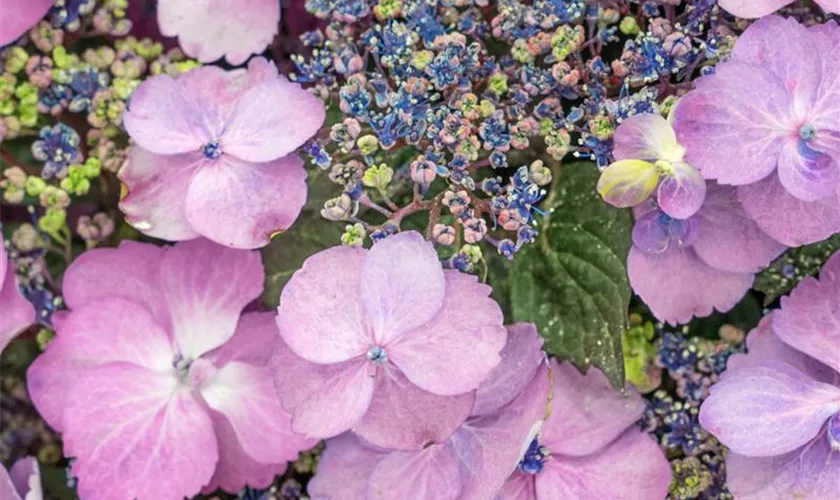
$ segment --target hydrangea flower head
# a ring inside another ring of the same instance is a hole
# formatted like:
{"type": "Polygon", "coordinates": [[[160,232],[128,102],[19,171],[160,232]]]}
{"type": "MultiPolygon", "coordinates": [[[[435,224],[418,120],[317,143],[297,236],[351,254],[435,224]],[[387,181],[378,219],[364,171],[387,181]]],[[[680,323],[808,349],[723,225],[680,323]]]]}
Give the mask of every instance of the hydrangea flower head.
{"type": "Polygon", "coordinates": [[[3,14],[0,17],[0,46],[6,45],[13,42],[43,18],[54,4],[54,0],[0,0],[0,10],[3,14]]]}
{"type": "Polygon", "coordinates": [[[678,141],[670,124],[659,114],[638,114],[628,118],[621,123],[614,136],[614,156],[617,161],[609,165],[602,173],[597,186],[598,191],[607,202],[618,207],[634,207],[646,201],[656,189],[656,199],[663,212],[676,219],[685,219],[697,212],[702,204],[706,194],[706,183],[701,174],[691,165],[684,160],[686,150],[678,141]]]}
{"type": "Polygon", "coordinates": [[[277,319],[281,337],[273,360],[276,376],[275,382],[283,404],[293,415],[293,430],[314,437],[332,437],[351,429],[374,445],[397,449],[421,449],[424,443],[440,442],[468,417],[476,399],[475,391],[500,360],[499,353],[505,345],[506,333],[499,305],[489,297],[490,288],[477,282],[476,276],[443,270],[434,247],[419,232],[398,233],[375,244],[371,250],[339,246],[312,255],[283,288],[277,319]]]}
{"type": "Polygon", "coordinates": [[[33,457],[27,457],[16,461],[8,472],[1,464],[0,467],[0,497],[4,500],[44,500],[44,495],[41,483],[40,470],[37,460],[33,457]]]}
{"type": "Polygon", "coordinates": [[[701,408],[700,422],[730,449],[727,461],[729,487],[737,498],[750,500],[784,498],[815,500],[840,497],[840,359],[837,346],[840,339],[838,304],[840,300],[840,254],[835,254],[825,265],[818,279],[806,277],[789,296],[782,299],[780,309],[765,317],[747,339],[748,354],[731,356],[725,375],[713,388],[701,408]]]}
{"type": "Polygon", "coordinates": [[[56,336],[28,370],[27,383],[33,401],[48,425],[62,433],[65,455],[75,457],[72,472],[78,479],[79,496],[92,500],[181,498],[221,488],[235,493],[247,484],[265,488],[299,451],[315,443],[291,432],[290,418],[278,401],[266,362],[277,331],[273,313],[242,313],[242,309],[262,292],[263,274],[259,253],[233,250],[200,238],[167,248],[125,241],[119,248],[86,251],[68,269],[64,278],[64,295],[69,311],[55,314],[56,336]]]}
{"type": "Polygon", "coordinates": [[[272,0],[157,0],[157,17],[161,33],[166,36],[178,37],[181,48],[189,56],[203,62],[211,62],[223,57],[232,65],[241,65],[253,54],[262,52],[272,41],[278,32],[281,15],[279,2],[272,0]]]}
{"type": "MultiPolygon", "coordinates": [[[[793,0],[719,0],[719,6],[734,15],[744,18],[759,18],[771,14],[793,2],[793,0]]],[[[840,14],[840,1],[836,0],[814,0],[826,13],[831,13],[840,14]]]]}
{"type": "Polygon", "coordinates": [[[834,23],[807,28],[793,20],[770,16],[755,23],[739,38],[728,61],[718,65],[714,74],[699,79],[695,89],[681,100],[675,111],[675,127],[679,141],[687,147],[686,160],[699,168],[705,178],[736,186],[745,209],[764,231],[787,245],[796,246],[821,240],[840,230],[840,201],[837,194],[840,177],[840,66],[832,55],[840,48],[840,28],[834,23]]]}
{"type": "Polygon", "coordinates": [[[659,320],[674,324],[687,322],[694,316],[707,316],[715,310],[727,311],[740,300],[752,284],[755,273],[768,264],[783,250],[784,246],[766,235],[746,214],[738,201],[734,187],[709,183],[707,195],[702,207],[694,216],[684,220],[675,219],[650,203],[635,208],[636,221],[632,233],[633,245],[628,256],[627,267],[631,285],[659,320]]]}
{"type": "Polygon", "coordinates": [[[247,70],[226,72],[216,67],[196,68],[176,80],[164,74],[145,80],[132,95],[124,120],[125,126],[135,143],[119,175],[128,188],[128,195],[120,205],[132,225],[149,235],[170,240],[185,240],[204,236],[221,244],[241,248],[254,248],[266,245],[272,233],[290,227],[306,200],[305,172],[302,160],[292,153],[319,129],[325,117],[324,104],[316,97],[280,76],[272,64],[261,58],[252,61],[247,70]]]}
{"type": "Polygon", "coordinates": [[[33,305],[22,296],[17,283],[15,264],[8,256],[1,237],[0,240],[0,312],[0,354],[11,340],[35,321],[36,314],[33,305]]]}
{"type": "Polygon", "coordinates": [[[319,461],[318,472],[307,488],[314,499],[351,500],[386,498],[409,500],[439,499],[444,500],[480,500],[494,498],[543,423],[550,400],[550,380],[545,356],[541,350],[542,341],[533,325],[519,324],[509,327],[508,341],[502,352],[502,360],[481,385],[470,418],[454,432],[417,450],[387,450],[373,446],[351,433],[346,433],[327,441],[326,451],[319,461]]]}

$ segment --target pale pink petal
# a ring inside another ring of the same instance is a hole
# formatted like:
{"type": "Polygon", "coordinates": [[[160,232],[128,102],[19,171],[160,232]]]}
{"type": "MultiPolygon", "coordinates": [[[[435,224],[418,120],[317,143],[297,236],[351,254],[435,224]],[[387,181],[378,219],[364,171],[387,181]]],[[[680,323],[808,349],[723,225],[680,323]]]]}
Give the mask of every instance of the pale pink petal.
{"type": "Polygon", "coordinates": [[[440,261],[434,247],[417,231],[409,231],[392,236],[374,245],[367,255],[362,267],[360,291],[367,318],[377,345],[387,345],[405,333],[426,324],[436,316],[444,302],[445,295],[449,293],[440,261]]]}
{"type": "Polygon", "coordinates": [[[538,500],[536,496],[535,481],[535,476],[517,471],[508,479],[503,487],[496,497],[496,500],[538,500]]]}
{"type": "Polygon", "coordinates": [[[267,162],[289,155],[301,146],[319,130],[324,121],[326,115],[324,103],[313,94],[303,89],[297,84],[280,77],[265,80],[248,89],[239,99],[220,139],[221,148],[223,152],[248,162],[267,162]]]}
{"type": "Polygon", "coordinates": [[[638,394],[628,387],[625,395],[614,389],[600,370],[592,367],[584,376],[571,364],[566,362],[561,365],[551,360],[554,392],[551,414],[543,427],[539,441],[552,452],[572,456],[584,456],[601,450],[640,418],[644,410],[644,403],[638,394]]]}
{"type": "Polygon", "coordinates": [[[351,433],[346,433],[327,441],[325,450],[318,462],[318,472],[307,485],[308,492],[313,500],[358,500],[366,498],[369,477],[377,464],[386,456],[386,452],[376,450],[371,447],[367,446],[351,433]]]}
{"type": "Polygon", "coordinates": [[[405,334],[390,345],[386,346],[389,359],[415,384],[424,389],[437,394],[446,395],[459,394],[476,389],[500,360],[499,354],[505,343],[507,334],[503,324],[503,315],[497,303],[490,296],[491,288],[479,282],[476,276],[448,270],[445,274],[446,294],[443,305],[432,320],[419,328],[405,334]]]}
{"type": "Polygon", "coordinates": [[[0,0],[0,12],[2,12],[2,16],[0,16],[0,46],[4,46],[13,42],[20,37],[43,18],[54,4],[54,0],[0,0]]]}
{"type": "Polygon", "coordinates": [[[559,498],[582,499],[636,500],[645,499],[662,499],[667,495],[671,477],[671,469],[669,463],[655,441],[648,435],[635,428],[630,428],[623,435],[600,452],[580,457],[555,456],[545,463],[545,468],[536,475],[536,496],[542,500],[559,498]]]}
{"type": "MultiPolygon", "coordinates": [[[[44,496],[41,480],[40,469],[36,457],[26,457],[16,461],[9,471],[9,476],[22,500],[43,500],[44,496]]],[[[2,493],[2,486],[0,486],[0,493],[2,493]]],[[[0,494],[0,498],[7,498],[0,494]]]]}
{"type": "Polygon", "coordinates": [[[340,434],[358,423],[370,405],[376,383],[375,377],[371,376],[370,365],[364,358],[354,359],[341,363],[327,365],[308,362],[295,353],[279,338],[275,344],[270,366],[274,373],[274,383],[283,407],[293,415],[292,426],[294,431],[309,437],[327,438],[340,434]]]}
{"type": "Polygon", "coordinates": [[[793,2],[793,0],[719,0],[721,8],[734,15],[745,18],[758,18],[772,13],[793,2]]]}
{"type": "Polygon", "coordinates": [[[181,354],[186,359],[194,359],[228,341],[233,336],[242,308],[261,294],[263,287],[263,269],[259,253],[238,250],[218,245],[203,238],[179,243],[166,251],[158,272],[160,290],[171,314],[173,332],[181,354]]]}
{"type": "Polygon", "coordinates": [[[644,113],[631,116],[621,122],[614,135],[614,146],[613,155],[617,160],[632,159],[653,162],[661,159],[669,161],[681,161],[684,150],[678,143],[676,136],[671,126],[661,115],[644,113]]]}
{"type": "Polygon", "coordinates": [[[818,5],[827,13],[840,14],[840,1],[836,0],[815,0],[818,5]]]}
{"type": "Polygon", "coordinates": [[[190,2],[179,0],[160,0],[157,5],[158,21],[162,35],[177,36],[181,47],[188,56],[195,58],[202,62],[212,62],[224,56],[231,65],[241,65],[253,54],[263,52],[277,33],[280,19],[280,4],[272,0],[201,0],[190,2]]]}
{"type": "Polygon", "coordinates": [[[0,497],[4,500],[23,500],[21,496],[18,493],[6,469],[0,463],[0,497]]]}
{"type": "Polygon", "coordinates": [[[404,500],[455,500],[460,498],[461,481],[457,459],[445,445],[433,445],[421,451],[395,451],[388,454],[375,466],[368,483],[367,498],[397,499],[404,500]]]}
{"type": "Polygon", "coordinates": [[[836,452],[832,451],[825,436],[819,436],[816,441],[787,454],[771,457],[747,457],[730,451],[727,457],[727,485],[738,500],[772,500],[779,499],[820,500],[840,498],[840,461],[836,452]]]}
{"type": "Polygon", "coordinates": [[[252,312],[243,314],[239,319],[234,335],[230,340],[220,347],[208,353],[202,357],[211,361],[217,366],[221,367],[232,361],[238,361],[259,366],[267,365],[271,357],[274,343],[278,335],[275,312],[252,312]]]}
{"type": "Polygon", "coordinates": [[[833,196],[836,190],[840,172],[837,165],[831,156],[806,149],[808,146],[797,146],[797,142],[792,139],[783,147],[779,160],[778,171],[779,179],[784,188],[793,196],[803,201],[810,202],[833,196]]]}
{"type": "Polygon", "coordinates": [[[193,176],[203,162],[201,154],[196,152],[177,155],[158,155],[136,145],[129,149],[127,160],[120,169],[119,176],[126,186],[128,193],[120,202],[119,206],[132,226],[150,236],[175,241],[192,239],[201,236],[186,219],[185,196],[193,176]]]}
{"type": "Polygon", "coordinates": [[[668,176],[664,176],[657,190],[657,199],[661,210],[673,218],[686,219],[696,213],[702,207],[706,194],[706,181],[697,169],[690,165],[683,162],[673,163],[674,172],[668,176]]]}
{"type": "Polygon", "coordinates": [[[507,342],[500,354],[502,360],[489,374],[479,387],[476,394],[476,401],[471,414],[476,415],[488,414],[497,411],[515,399],[525,388],[539,368],[546,362],[546,357],[542,350],[543,340],[538,334],[535,325],[528,323],[518,323],[507,327],[507,342]]]}
{"type": "Polygon", "coordinates": [[[840,253],[835,253],[822,269],[819,280],[812,277],[805,277],[790,295],[781,299],[781,308],[774,313],[773,328],[776,334],[787,344],[840,372],[840,350],[837,345],[840,341],[840,311],[837,304],[840,299],[840,253]]]}
{"type": "Polygon", "coordinates": [[[259,463],[268,464],[280,463],[297,458],[298,452],[316,444],[316,440],[306,439],[292,432],[290,415],[282,408],[272,381],[272,373],[270,369],[234,361],[222,367],[211,382],[201,390],[201,395],[210,407],[224,415],[233,428],[239,442],[245,452],[259,463]]]}
{"type": "Polygon", "coordinates": [[[3,267],[0,271],[0,354],[11,340],[36,321],[36,312],[32,304],[23,297],[18,287],[15,269],[15,265],[7,256],[2,239],[0,239],[0,262],[3,267]]]}
{"type": "Polygon", "coordinates": [[[706,200],[697,215],[699,222],[699,236],[691,247],[703,262],[716,269],[736,273],[756,273],[765,267],[785,249],[784,245],[771,238],[758,227],[746,213],[737,199],[737,188],[710,183],[706,200]]]}
{"type": "Polygon", "coordinates": [[[156,154],[169,155],[199,151],[204,144],[216,139],[206,127],[202,110],[184,96],[178,82],[168,75],[158,75],[145,80],[131,95],[126,112],[123,117],[123,123],[131,138],[142,147],[156,154]]]}
{"type": "Polygon", "coordinates": [[[173,373],[159,373],[127,363],[117,362],[91,368],[77,379],[67,399],[66,424],[63,435],[65,455],[76,457],[72,471],[78,478],[78,495],[87,500],[111,500],[117,498],[180,498],[196,494],[212,477],[218,458],[217,442],[210,418],[200,402],[187,391],[178,389],[178,381],[173,373]]]}
{"type": "Polygon", "coordinates": [[[431,444],[444,442],[467,418],[475,400],[475,394],[471,392],[456,396],[440,396],[427,392],[408,381],[398,370],[383,366],[378,371],[376,377],[377,383],[370,406],[359,423],[352,428],[355,433],[373,445],[383,448],[405,450],[420,450],[431,444]]]}
{"type": "Polygon", "coordinates": [[[185,215],[192,227],[206,237],[223,245],[246,249],[258,248],[266,245],[275,233],[286,230],[294,223],[306,201],[306,173],[301,159],[293,155],[265,163],[247,163],[228,155],[224,155],[216,160],[206,163],[191,179],[185,200],[185,215]]]}
{"type": "Polygon", "coordinates": [[[706,264],[698,258],[693,249],[673,245],[666,251],[659,254],[646,254],[634,247],[630,249],[627,262],[629,279],[634,292],[638,294],[659,320],[673,324],[687,323],[693,317],[707,316],[715,310],[722,312],[728,311],[743,297],[752,284],[754,276],[750,273],[733,273],[716,269],[706,264]],[[704,283],[703,287],[696,286],[697,283],[704,283]]]}
{"type": "Polygon", "coordinates": [[[310,256],[286,284],[282,291],[278,311],[277,322],[280,334],[293,351],[307,360],[320,363],[332,363],[344,361],[366,353],[371,344],[364,316],[362,301],[359,292],[360,275],[366,252],[361,249],[344,246],[337,246],[310,256]]]}
{"type": "Polygon", "coordinates": [[[170,325],[167,305],[161,296],[156,277],[166,248],[124,239],[117,248],[99,248],[84,252],[71,263],[64,275],[62,286],[63,297],[66,304],[71,310],[87,304],[116,296],[130,299],[146,307],[163,327],[170,325]]]}
{"type": "Polygon", "coordinates": [[[739,369],[712,386],[710,395],[703,403],[699,417],[701,424],[734,452],[750,456],[771,456],[789,452],[803,445],[815,437],[829,417],[840,410],[840,388],[815,381],[792,366],[782,362],[768,361],[759,366],[739,369]]]}
{"type": "Polygon", "coordinates": [[[756,183],[738,188],[738,196],[746,212],[764,232],[781,243],[793,247],[813,243],[827,238],[840,230],[840,200],[836,195],[813,202],[806,202],[796,198],[787,192],[775,174],[756,183]]]}
{"type": "Polygon", "coordinates": [[[202,112],[213,139],[219,139],[232,113],[238,98],[244,92],[247,75],[245,70],[234,70],[226,71],[220,67],[207,65],[194,68],[179,77],[177,81],[181,88],[184,95],[202,112]]]}
{"type": "Polygon", "coordinates": [[[259,489],[268,488],[276,476],[282,474],[287,468],[286,460],[275,464],[262,464],[254,460],[242,447],[233,428],[227,419],[217,412],[210,412],[211,417],[219,448],[219,459],[213,476],[208,484],[202,489],[202,493],[209,494],[220,488],[230,493],[235,494],[248,486],[259,489]]]}

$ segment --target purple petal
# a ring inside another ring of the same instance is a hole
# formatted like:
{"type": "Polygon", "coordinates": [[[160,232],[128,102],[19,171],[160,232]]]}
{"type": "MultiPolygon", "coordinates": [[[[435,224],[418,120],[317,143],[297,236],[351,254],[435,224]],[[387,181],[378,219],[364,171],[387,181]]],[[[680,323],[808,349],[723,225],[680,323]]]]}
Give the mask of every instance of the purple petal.
{"type": "Polygon", "coordinates": [[[840,175],[837,165],[831,156],[813,150],[801,140],[788,142],[782,150],[779,162],[778,171],[780,182],[789,193],[802,201],[809,202],[833,196],[837,188],[838,179],[840,175]]]}
{"type": "Polygon", "coordinates": [[[508,479],[503,487],[497,495],[496,500],[537,500],[535,485],[535,475],[523,473],[517,471],[508,479]]]}
{"type": "Polygon", "coordinates": [[[232,361],[238,361],[258,366],[266,366],[271,358],[273,346],[278,335],[276,316],[273,312],[252,312],[244,314],[240,317],[233,337],[222,346],[205,354],[203,358],[212,361],[216,366],[221,367],[232,361]]]}
{"type": "Polygon", "coordinates": [[[840,230],[840,201],[836,195],[812,202],[805,202],[790,195],[783,187],[777,176],[773,175],[753,184],[738,187],[738,197],[747,213],[763,231],[776,240],[788,246],[793,247],[817,242],[827,238],[840,230]]]}
{"type": "Polygon", "coordinates": [[[743,368],[732,373],[713,386],[710,395],[702,405],[699,417],[702,425],[734,452],[750,456],[772,456],[789,452],[807,443],[817,435],[827,419],[840,410],[840,388],[815,381],[791,365],[781,362],[767,361],[760,366],[743,368]]]}
{"type": "Polygon", "coordinates": [[[622,394],[612,387],[607,379],[599,369],[591,368],[586,375],[582,375],[574,366],[567,362],[560,365],[552,360],[552,368],[554,395],[551,414],[542,429],[540,440],[551,452],[572,456],[585,456],[601,450],[640,418],[644,410],[644,404],[638,394],[628,387],[627,395],[622,394]]]}
{"type": "Polygon", "coordinates": [[[386,456],[385,452],[377,451],[361,443],[359,439],[351,433],[345,433],[326,442],[326,448],[318,463],[318,472],[307,485],[307,489],[314,500],[357,500],[366,498],[369,478],[377,464],[386,456]]]}
{"type": "Polygon", "coordinates": [[[3,242],[0,237],[0,308],[2,312],[0,316],[0,354],[4,350],[8,343],[36,320],[36,312],[32,304],[23,297],[18,287],[16,275],[15,264],[7,256],[3,242]]]}
{"type": "Polygon", "coordinates": [[[14,484],[4,466],[0,465],[0,498],[11,500],[23,500],[17,491],[14,484]]]}
{"type": "Polygon", "coordinates": [[[683,162],[673,164],[674,170],[672,174],[663,178],[657,191],[657,197],[659,205],[663,212],[676,219],[686,219],[692,216],[700,209],[706,195],[706,181],[697,169],[683,162]]]}
{"type": "Polygon", "coordinates": [[[375,244],[366,256],[362,269],[360,291],[364,305],[367,319],[377,345],[386,346],[413,329],[423,326],[436,316],[444,302],[444,295],[449,293],[440,261],[434,248],[419,232],[411,231],[395,235],[375,244]]]}
{"type": "Polygon", "coordinates": [[[667,230],[666,226],[662,224],[662,215],[660,211],[655,210],[646,213],[636,219],[632,232],[632,240],[634,245],[641,251],[647,254],[656,254],[664,252],[668,249],[671,243],[671,236],[667,230]]]}
{"type": "Polygon", "coordinates": [[[2,0],[0,3],[0,9],[4,13],[0,18],[0,46],[8,45],[20,37],[43,18],[54,4],[54,0],[2,0]]]}
{"type": "Polygon", "coordinates": [[[353,427],[353,431],[368,442],[379,447],[390,449],[418,451],[434,443],[442,443],[466,420],[475,401],[475,394],[471,392],[456,396],[439,396],[420,389],[403,376],[398,370],[383,367],[378,370],[376,377],[377,384],[369,407],[359,423],[353,427]]]}
{"type": "MultiPolygon", "coordinates": [[[[17,460],[9,471],[9,476],[17,492],[22,500],[44,500],[44,495],[42,487],[40,470],[38,462],[35,457],[26,457],[17,460]]],[[[0,493],[3,493],[3,487],[0,483],[0,493]]],[[[7,498],[1,494],[0,497],[7,498]]],[[[1,465],[0,470],[4,470],[1,465]]],[[[10,496],[10,500],[14,498],[10,496]]],[[[1,484],[3,479],[0,479],[1,484]]]]}
{"type": "Polygon", "coordinates": [[[719,0],[720,7],[728,12],[739,17],[751,19],[761,17],[772,13],[793,2],[793,0],[719,0]]]}
{"type": "Polygon", "coordinates": [[[658,160],[681,161],[685,150],[679,144],[671,125],[659,114],[645,114],[634,115],[622,121],[613,136],[614,144],[613,155],[618,160],[642,160],[653,162],[658,160]]]}
{"type": "Polygon", "coordinates": [[[281,295],[277,319],[280,334],[293,351],[309,361],[320,363],[332,363],[341,362],[365,354],[371,344],[367,331],[362,302],[359,292],[361,269],[367,253],[361,249],[341,246],[331,248],[310,256],[286,284],[281,295]]]}
{"type": "Polygon", "coordinates": [[[414,452],[398,451],[391,452],[376,465],[368,483],[367,498],[390,498],[404,500],[454,500],[458,499],[461,486],[461,481],[457,459],[445,445],[433,445],[423,450],[414,452]]]}

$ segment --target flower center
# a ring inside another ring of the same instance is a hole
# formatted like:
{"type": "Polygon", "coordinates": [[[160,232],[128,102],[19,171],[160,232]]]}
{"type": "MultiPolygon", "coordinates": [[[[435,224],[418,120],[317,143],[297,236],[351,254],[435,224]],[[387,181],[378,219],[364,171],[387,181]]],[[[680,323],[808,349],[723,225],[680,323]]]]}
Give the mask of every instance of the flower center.
{"type": "Polygon", "coordinates": [[[801,127],[799,131],[799,135],[802,140],[807,142],[812,140],[815,136],[816,132],[816,128],[810,124],[806,124],[801,127]]]}
{"type": "Polygon", "coordinates": [[[208,159],[215,159],[221,156],[222,152],[218,141],[211,141],[201,147],[201,151],[204,157],[208,159]]]}
{"type": "Polygon", "coordinates": [[[531,442],[522,459],[518,465],[519,469],[524,473],[531,474],[536,474],[542,471],[545,461],[550,459],[550,454],[546,447],[540,445],[536,436],[531,442]]]}
{"type": "Polygon", "coordinates": [[[386,353],[385,349],[379,346],[372,346],[368,351],[366,355],[367,360],[371,361],[374,365],[379,366],[387,362],[388,358],[387,351],[386,353]]]}
{"type": "Polygon", "coordinates": [[[837,413],[830,418],[828,423],[827,436],[831,449],[836,452],[840,452],[840,413],[837,413]]]}
{"type": "Polygon", "coordinates": [[[191,359],[184,358],[182,354],[178,353],[173,357],[172,365],[175,370],[178,377],[180,381],[186,382],[188,377],[189,370],[192,363],[191,359]]]}

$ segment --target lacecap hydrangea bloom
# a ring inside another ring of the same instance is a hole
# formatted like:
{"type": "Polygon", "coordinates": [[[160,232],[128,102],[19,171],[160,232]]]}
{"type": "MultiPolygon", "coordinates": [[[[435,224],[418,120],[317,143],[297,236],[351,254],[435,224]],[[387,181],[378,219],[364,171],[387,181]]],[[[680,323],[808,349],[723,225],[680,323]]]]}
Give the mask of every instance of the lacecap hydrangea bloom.
{"type": "Polygon", "coordinates": [[[805,500],[840,498],[840,359],[838,347],[840,340],[840,311],[840,254],[835,254],[824,266],[819,278],[806,277],[791,294],[781,300],[781,308],[767,316],[747,338],[748,354],[731,356],[723,379],[711,388],[711,393],[701,407],[700,423],[730,449],[727,460],[728,484],[736,498],[748,500],[769,500],[795,498],[805,500]]]}
{"type": "Polygon", "coordinates": [[[119,205],[134,228],[152,236],[170,240],[187,240],[203,236],[224,245],[240,248],[256,248],[266,245],[273,233],[286,229],[294,222],[306,200],[306,173],[301,159],[292,152],[320,129],[325,117],[324,104],[316,97],[278,74],[275,66],[261,57],[250,62],[247,70],[226,71],[210,66],[193,69],[176,80],[165,74],[146,79],[132,94],[124,120],[125,127],[135,143],[119,175],[128,188],[128,195],[119,205]]]}
{"type": "Polygon", "coordinates": [[[54,4],[54,0],[0,0],[0,12],[2,12],[2,16],[0,16],[0,46],[6,45],[13,42],[43,18],[54,4]]]}
{"type": "Polygon", "coordinates": [[[293,429],[308,436],[323,438],[336,436],[351,429],[373,445],[396,449],[412,449],[433,425],[436,435],[446,436],[460,426],[474,408],[475,391],[500,360],[499,354],[506,342],[502,311],[490,296],[490,288],[478,282],[475,276],[443,269],[433,245],[413,231],[396,234],[376,243],[371,250],[349,247],[335,247],[310,256],[282,290],[277,320],[280,333],[273,362],[276,386],[284,407],[293,414],[293,429]]]}
{"type": "MultiPolygon", "coordinates": [[[[794,3],[794,0],[718,0],[721,8],[737,16],[745,18],[759,18],[772,13],[788,5],[794,3]]],[[[840,14],[840,0],[814,0],[826,13],[831,13],[840,14]]]]}
{"type": "Polygon", "coordinates": [[[7,254],[3,240],[0,237],[0,312],[0,350],[0,354],[12,339],[35,321],[36,314],[33,305],[23,297],[18,287],[15,263],[7,254]]]}
{"type": "Polygon", "coordinates": [[[43,500],[44,496],[41,484],[40,469],[37,460],[33,457],[28,457],[18,460],[8,471],[0,464],[0,499],[5,500],[43,500]]]}
{"type": "Polygon", "coordinates": [[[766,233],[786,245],[795,246],[819,241],[840,230],[840,164],[840,63],[834,55],[840,47],[840,28],[833,22],[807,28],[794,20],[771,16],[762,19],[748,28],[736,43],[729,60],[718,65],[713,74],[698,79],[694,90],[681,99],[675,112],[675,129],[679,140],[686,148],[685,160],[698,168],[706,179],[715,179],[718,183],[738,186],[738,195],[746,212],[766,233]]]}
{"type": "Polygon", "coordinates": [[[100,500],[181,498],[221,488],[234,493],[247,485],[265,487],[286,468],[286,462],[297,457],[298,451],[315,443],[291,432],[290,417],[279,404],[267,363],[277,331],[273,313],[241,312],[262,292],[263,270],[258,253],[229,249],[202,238],[168,247],[124,241],[118,249],[97,249],[85,253],[73,262],[64,276],[63,294],[69,310],[54,315],[55,337],[28,370],[27,382],[31,398],[44,420],[62,435],[65,455],[75,458],[72,467],[81,499],[100,500]]]}

